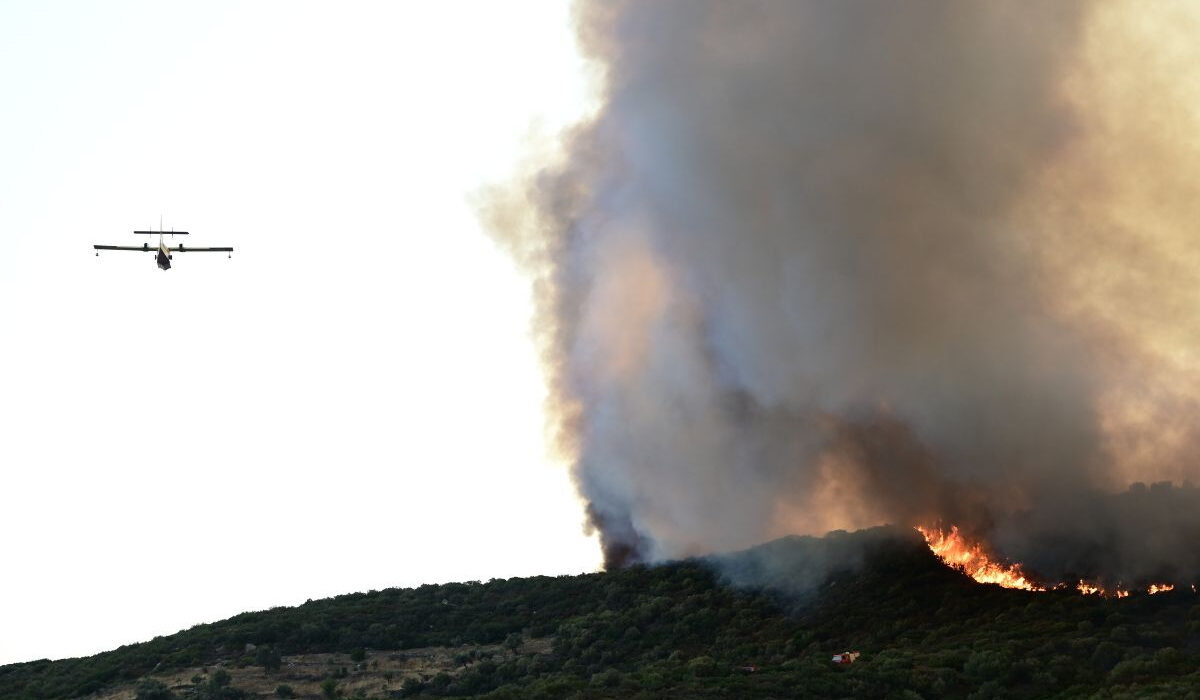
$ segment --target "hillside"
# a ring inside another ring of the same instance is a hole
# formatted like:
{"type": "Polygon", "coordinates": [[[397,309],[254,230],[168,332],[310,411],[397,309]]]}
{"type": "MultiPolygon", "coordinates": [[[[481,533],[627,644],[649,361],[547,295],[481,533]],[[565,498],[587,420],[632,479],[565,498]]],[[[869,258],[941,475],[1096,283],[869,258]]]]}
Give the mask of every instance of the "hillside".
{"type": "Polygon", "coordinates": [[[1065,591],[1031,593],[981,585],[943,566],[915,535],[881,528],[823,538],[787,538],[737,554],[587,575],[470,582],[345,595],[290,608],[251,613],[86,658],[0,666],[0,698],[213,698],[276,697],[276,688],[287,685],[297,697],[397,697],[484,696],[492,698],[745,697],[899,698],[1196,697],[1200,682],[1200,599],[1190,590],[1115,600],[1065,591]],[[832,665],[831,655],[851,649],[863,653],[851,666],[832,665]]]}

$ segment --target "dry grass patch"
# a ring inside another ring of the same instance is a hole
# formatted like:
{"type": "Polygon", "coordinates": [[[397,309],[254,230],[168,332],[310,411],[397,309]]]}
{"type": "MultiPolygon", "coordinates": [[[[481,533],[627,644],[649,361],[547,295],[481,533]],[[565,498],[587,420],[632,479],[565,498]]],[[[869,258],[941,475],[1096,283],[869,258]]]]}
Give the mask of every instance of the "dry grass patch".
{"type": "MultiPolygon", "coordinates": [[[[166,673],[156,673],[146,676],[161,682],[181,697],[194,685],[192,678],[200,677],[205,680],[218,668],[223,668],[231,675],[230,685],[259,697],[276,697],[275,690],[280,685],[290,685],[298,698],[323,698],[321,686],[327,678],[334,677],[344,698],[363,696],[370,698],[387,697],[390,692],[398,690],[407,676],[427,681],[442,672],[455,676],[469,666],[460,662],[463,656],[470,655],[502,661],[515,655],[499,644],[487,645],[464,645],[453,647],[431,647],[390,651],[367,651],[364,661],[354,662],[347,653],[302,654],[282,657],[282,667],[277,671],[267,671],[259,666],[234,667],[222,666],[194,667],[166,673]]],[[[550,653],[552,642],[551,638],[525,639],[515,653],[519,655],[550,653]]],[[[136,681],[93,696],[97,700],[133,700],[136,694],[136,681]]]]}

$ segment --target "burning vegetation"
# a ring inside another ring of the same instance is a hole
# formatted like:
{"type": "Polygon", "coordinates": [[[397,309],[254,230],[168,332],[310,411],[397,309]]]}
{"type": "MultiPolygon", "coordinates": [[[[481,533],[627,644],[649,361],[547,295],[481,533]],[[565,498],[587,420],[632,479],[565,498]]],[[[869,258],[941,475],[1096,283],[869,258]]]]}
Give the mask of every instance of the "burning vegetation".
{"type": "MultiPolygon", "coordinates": [[[[962,534],[956,525],[946,530],[936,526],[917,526],[916,530],[921,533],[932,552],[950,567],[960,570],[978,582],[998,584],[1002,587],[1042,592],[1050,589],[1059,590],[1071,587],[1066,582],[1059,582],[1048,587],[1039,583],[1018,563],[1006,563],[981,540],[972,539],[962,534]]],[[[1104,597],[1125,598],[1130,595],[1130,589],[1119,583],[1108,588],[1097,582],[1079,579],[1073,587],[1083,595],[1096,595],[1104,597]]],[[[1176,586],[1168,583],[1151,583],[1144,589],[1151,595],[1172,591],[1176,586]]]]}
{"type": "Polygon", "coordinates": [[[1046,588],[1034,584],[1022,570],[1019,564],[1005,565],[987,553],[982,542],[969,540],[959,532],[957,526],[953,526],[947,531],[934,527],[919,527],[915,528],[922,534],[932,551],[947,565],[961,570],[977,581],[983,583],[994,583],[1004,587],[1035,591],[1042,591],[1046,588]]]}

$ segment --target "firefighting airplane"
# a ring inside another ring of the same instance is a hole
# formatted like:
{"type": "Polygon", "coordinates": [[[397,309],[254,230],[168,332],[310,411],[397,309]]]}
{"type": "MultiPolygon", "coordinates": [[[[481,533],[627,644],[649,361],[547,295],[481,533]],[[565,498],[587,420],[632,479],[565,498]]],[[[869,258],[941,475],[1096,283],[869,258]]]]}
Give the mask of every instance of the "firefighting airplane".
{"type": "Polygon", "coordinates": [[[157,266],[164,271],[171,269],[172,252],[227,252],[231,258],[233,247],[210,247],[188,248],[181,244],[176,247],[167,246],[163,239],[164,235],[188,235],[188,232],[162,231],[160,222],[160,231],[134,231],[133,234],[144,235],[153,235],[157,233],[160,237],[158,246],[154,248],[149,247],[148,243],[144,243],[142,247],[129,246],[93,245],[98,257],[101,250],[121,250],[151,252],[156,252],[156,258],[157,266]]]}

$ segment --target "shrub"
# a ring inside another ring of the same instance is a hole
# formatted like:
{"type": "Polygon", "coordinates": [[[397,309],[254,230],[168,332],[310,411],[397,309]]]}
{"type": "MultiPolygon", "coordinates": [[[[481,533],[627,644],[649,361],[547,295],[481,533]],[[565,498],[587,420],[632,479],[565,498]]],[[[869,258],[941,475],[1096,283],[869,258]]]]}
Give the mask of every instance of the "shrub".
{"type": "Polygon", "coordinates": [[[401,685],[400,693],[402,697],[408,697],[418,695],[422,690],[424,685],[419,678],[409,676],[405,678],[401,685]]]}
{"type": "Polygon", "coordinates": [[[332,678],[329,678],[322,682],[321,687],[322,693],[324,697],[332,699],[340,697],[341,694],[338,688],[336,679],[332,678]]]}
{"type": "Polygon", "coordinates": [[[222,688],[228,686],[231,681],[231,675],[223,668],[219,668],[210,676],[209,685],[215,688],[222,688]]]}
{"type": "Polygon", "coordinates": [[[144,679],[137,684],[135,700],[175,700],[176,696],[160,681],[153,679],[144,679]]]}
{"type": "Polygon", "coordinates": [[[255,663],[268,671],[275,671],[281,669],[281,656],[277,649],[271,647],[263,646],[258,648],[256,652],[255,663]]]}
{"type": "Polygon", "coordinates": [[[1107,671],[1113,668],[1122,657],[1122,652],[1120,648],[1112,642],[1106,641],[1099,644],[1092,655],[1091,662],[1094,667],[1101,670],[1107,671]]]}
{"type": "Polygon", "coordinates": [[[687,668],[695,676],[700,677],[713,675],[715,671],[715,662],[710,656],[700,656],[687,661],[687,668]]]}

